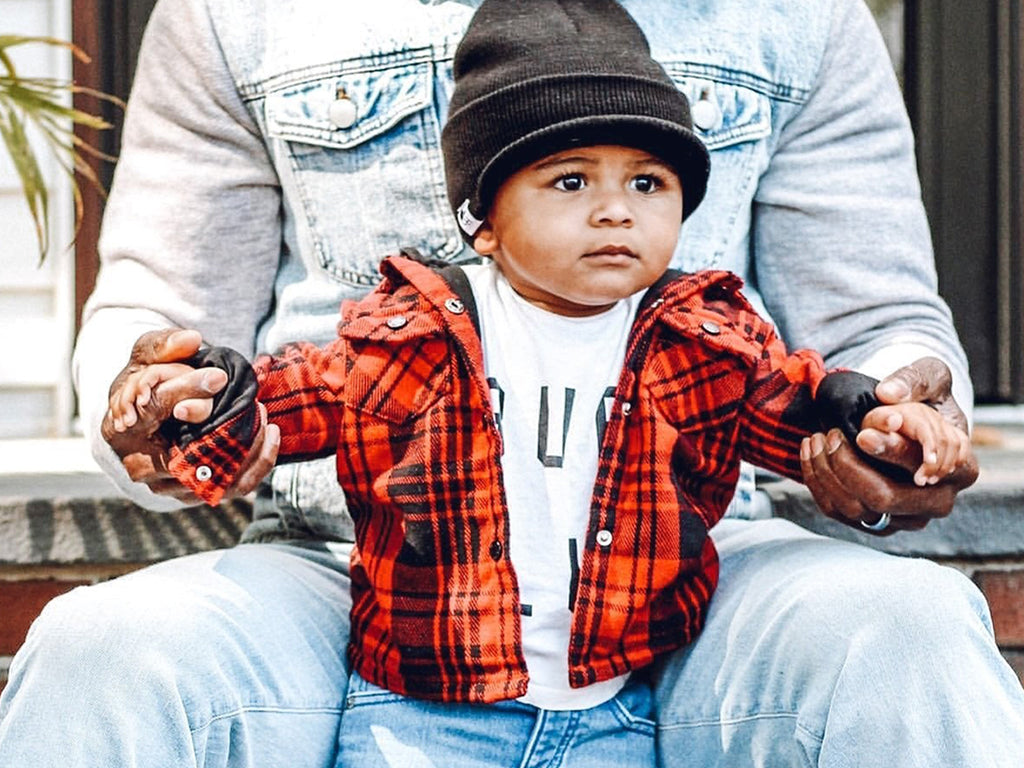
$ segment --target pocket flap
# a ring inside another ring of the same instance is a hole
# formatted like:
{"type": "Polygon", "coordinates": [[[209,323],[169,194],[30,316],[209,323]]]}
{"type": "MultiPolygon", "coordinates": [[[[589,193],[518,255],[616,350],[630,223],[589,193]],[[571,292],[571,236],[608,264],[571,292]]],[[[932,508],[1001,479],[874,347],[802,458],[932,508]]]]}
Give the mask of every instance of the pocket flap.
{"type": "Polygon", "coordinates": [[[418,338],[428,338],[442,335],[446,330],[427,299],[410,286],[403,286],[393,293],[374,292],[361,301],[343,304],[338,329],[339,336],[351,342],[367,342],[391,344],[403,344],[418,338]]]}
{"type": "Polygon", "coordinates": [[[417,62],[381,69],[350,71],[305,82],[268,94],[266,104],[267,131],[272,137],[337,148],[351,148],[391,128],[404,118],[427,107],[431,102],[431,62],[417,62]],[[344,119],[332,119],[332,106],[336,102],[347,102],[340,113],[344,119]]]}
{"type": "Polygon", "coordinates": [[[753,89],[730,83],[669,70],[670,74],[677,86],[689,99],[695,127],[695,132],[709,150],[719,149],[743,142],[766,138],[771,132],[771,104],[768,96],[753,89]]]}

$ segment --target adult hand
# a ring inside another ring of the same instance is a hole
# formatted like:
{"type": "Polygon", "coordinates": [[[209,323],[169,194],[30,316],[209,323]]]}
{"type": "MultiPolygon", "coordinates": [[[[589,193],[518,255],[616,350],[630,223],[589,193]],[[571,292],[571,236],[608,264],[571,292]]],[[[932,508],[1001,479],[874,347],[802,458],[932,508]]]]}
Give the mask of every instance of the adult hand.
{"type": "MultiPolygon", "coordinates": [[[[858,448],[850,444],[840,430],[834,429],[825,434],[815,434],[805,439],[801,447],[801,463],[804,481],[823,513],[829,517],[862,530],[861,522],[872,524],[888,513],[892,520],[879,534],[887,535],[900,530],[920,530],[933,519],[947,516],[952,510],[957,493],[975,482],[978,476],[978,464],[973,454],[942,481],[925,487],[914,484],[911,475],[921,462],[920,448],[897,434],[864,429],[857,437],[858,448]],[[875,461],[866,460],[865,452],[875,461]]],[[[883,405],[915,401],[930,404],[952,424],[967,431],[967,419],[951,394],[952,378],[948,367],[936,358],[926,357],[898,370],[879,382],[874,393],[883,405]]]]}
{"type": "MultiPolygon", "coordinates": [[[[170,457],[170,446],[159,430],[162,423],[171,417],[192,423],[202,422],[211,415],[214,395],[227,384],[227,375],[222,369],[210,367],[197,369],[185,363],[200,347],[203,338],[196,330],[166,329],[143,334],[135,343],[128,363],[112,383],[109,394],[110,407],[101,425],[101,434],[119,456],[131,480],[145,484],[155,493],[173,497],[187,504],[199,504],[199,500],[169,474],[167,467],[170,457]]],[[[258,433],[235,484],[224,496],[230,498],[248,494],[275,465],[280,440],[279,429],[274,425],[265,425],[258,433]]]]}

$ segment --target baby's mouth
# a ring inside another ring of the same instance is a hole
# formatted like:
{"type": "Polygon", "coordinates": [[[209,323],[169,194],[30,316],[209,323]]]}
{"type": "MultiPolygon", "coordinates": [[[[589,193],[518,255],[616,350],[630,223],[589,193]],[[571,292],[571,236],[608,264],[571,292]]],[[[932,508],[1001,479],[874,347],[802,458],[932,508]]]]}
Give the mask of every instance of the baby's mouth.
{"type": "Polygon", "coordinates": [[[632,258],[637,258],[637,256],[629,247],[620,245],[608,245],[593,251],[586,253],[584,257],[607,256],[620,256],[632,258]]]}

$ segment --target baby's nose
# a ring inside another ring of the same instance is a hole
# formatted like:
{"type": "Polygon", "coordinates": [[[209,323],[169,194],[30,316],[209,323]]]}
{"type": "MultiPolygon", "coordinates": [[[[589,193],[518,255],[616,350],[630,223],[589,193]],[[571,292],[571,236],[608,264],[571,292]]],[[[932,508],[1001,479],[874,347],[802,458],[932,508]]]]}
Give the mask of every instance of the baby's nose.
{"type": "Polygon", "coordinates": [[[609,192],[599,196],[593,211],[593,219],[595,223],[606,225],[610,224],[623,225],[632,222],[633,218],[632,210],[628,202],[626,195],[619,192],[609,192]]]}

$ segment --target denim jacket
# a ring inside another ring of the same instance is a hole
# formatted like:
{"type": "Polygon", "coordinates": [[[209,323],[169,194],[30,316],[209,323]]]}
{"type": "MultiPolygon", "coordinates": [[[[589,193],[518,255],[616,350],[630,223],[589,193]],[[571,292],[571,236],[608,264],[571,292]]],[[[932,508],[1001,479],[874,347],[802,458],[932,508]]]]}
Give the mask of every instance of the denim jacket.
{"type": "MultiPolygon", "coordinates": [[[[140,332],[169,324],[199,329],[207,341],[256,354],[302,338],[320,344],[334,336],[339,301],[366,293],[376,283],[380,258],[405,246],[450,261],[467,256],[446,198],[438,139],[452,88],[451,59],[475,2],[386,0],[364,3],[318,0],[159,0],[146,33],[124,128],[123,147],[100,238],[102,268],[76,351],[75,370],[85,423],[98,459],[134,499],[155,510],[177,506],[130,482],[98,434],[108,388],[140,332]]],[[[623,0],[649,38],[652,52],[691,100],[699,133],[712,153],[707,199],[683,227],[674,267],[731,269],[745,280],[751,303],[773,319],[787,344],[821,350],[830,366],[849,366],[879,376],[926,353],[940,356],[952,367],[958,401],[972,402],[965,362],[946,307],[936,294],[936,277],[916,174],[909,123],[880,36],[862,0],[623,0]]],[[[351,524],[334,514],[333,467],[280,467],[261,501],[273,518],[268,533],[349,537],[351,524]]]]}

